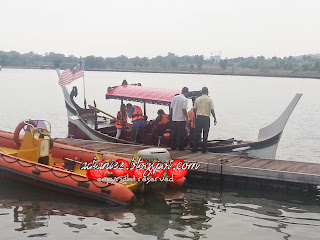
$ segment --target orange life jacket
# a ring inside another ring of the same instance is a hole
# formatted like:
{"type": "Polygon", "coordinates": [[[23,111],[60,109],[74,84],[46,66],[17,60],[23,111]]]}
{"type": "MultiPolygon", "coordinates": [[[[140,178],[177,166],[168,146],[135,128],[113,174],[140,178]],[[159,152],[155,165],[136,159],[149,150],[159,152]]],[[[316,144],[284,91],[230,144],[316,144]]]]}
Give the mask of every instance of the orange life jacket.
{"type": "Polygon", "coordinates": [[[134,109],[134,111],[132,115],[132,122],[139,120],[144,120],[144,116],[143,116],[141,108],[137,106],[132,106],[134,109]]]}
{"type": "Polygon", "coordinates": [[[168,115],[166,114],[162,114],[162,120],[157,124],[159,125],[166,124],[168,121],[168,115]]]}
{"type": "Polygon", "coordinates": [[[190,123],[192,129],[194,126],[194,120],[195,116],[193,108],[192,107],[190,114],[190,123]]]}
{"type": "Polygon", "coordinates": [[[121,111],[118,111],[117,115],[116,124],[116,128],[121,129],[122,129],[123,124],[127,123],[127,116],[125,113],[124,118],[122,118],[122,114],[121,111]]]}
{"type": "Polygon", "coordinates": [[[171,129],[169,128],[168,127],[165,131],[165,134],[164,132],[163,136],[168,137],[170,137],[170,133],[171,129]]]}

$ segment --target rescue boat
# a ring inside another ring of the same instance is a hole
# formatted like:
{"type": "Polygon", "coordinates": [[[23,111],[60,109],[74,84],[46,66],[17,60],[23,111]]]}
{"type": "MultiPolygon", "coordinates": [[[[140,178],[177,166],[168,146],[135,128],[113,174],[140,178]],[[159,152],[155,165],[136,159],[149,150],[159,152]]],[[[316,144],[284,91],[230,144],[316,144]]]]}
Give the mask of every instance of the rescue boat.
{"type": "MultiPolygon", "coordinates": [[[[107,182],[103,182],[87,178],[86,174],[87,170],[80,169],[81,162],[92,158],[96,154],[92,151],[86,151],[69,145],[64,145],[61,143],[53,143],[50,134],[51,126],[47,121],[29,120],[20,123],[17,127],[14,133],[0,131],[0,174],[7,177],[38,185],[44,186],[51,189],[71,193],[83,197],[89,198],[105,202],[111,205],[128,205],[136,200],[133,191],[138,189],[138,182],[129,182],[125,184],[107,182]],[[24,136],[20,135],[21,130],[25,131],[24,136]],[[75,160],[77,156],[80,161],[75,160]]],[[[116,156],[107,156],[114,158],[116,156]]]]}

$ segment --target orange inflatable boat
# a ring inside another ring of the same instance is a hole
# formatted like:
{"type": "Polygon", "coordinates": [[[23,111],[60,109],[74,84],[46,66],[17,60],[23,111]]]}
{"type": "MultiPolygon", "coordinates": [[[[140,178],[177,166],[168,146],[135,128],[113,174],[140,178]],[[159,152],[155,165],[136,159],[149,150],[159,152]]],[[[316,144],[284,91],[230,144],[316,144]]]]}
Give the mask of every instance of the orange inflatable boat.
{"type": "Polygon", "coordinates": [[[83,149],[72,146],[59,143],[54,144],[50,137],[50,125],[47,121],[29,120],[19,124],[14,133],[0,131],[0,174],[11,178],[38,185],[42,185],[54,190],[72,193],[76,195],[106,202],[112,205],[128,205],[135,201],[135,195],[131,190],[136,190],[139,185],[135,182],[125,184],[102,182],[92,179],[86,178],[86,170],[80,170],[81,161],[91,161],[96,153],[92,151],[84,151],[83,149]],[[25,131],[24,137],[19,134],[21,130],[25,131]],[[74,160],[76,156],[80,161],[74,160]],[[75,156],[70,153],[74,152],[75,156]]]}

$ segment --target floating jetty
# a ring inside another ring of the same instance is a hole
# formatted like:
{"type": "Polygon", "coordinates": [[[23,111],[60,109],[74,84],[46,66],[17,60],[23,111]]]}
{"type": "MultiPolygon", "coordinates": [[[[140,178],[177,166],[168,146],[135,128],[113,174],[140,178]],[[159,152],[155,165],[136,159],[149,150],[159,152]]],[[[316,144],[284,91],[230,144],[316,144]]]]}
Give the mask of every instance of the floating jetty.
{"type": "MultiPolygon", "coordinates": [[[[291,188],[301,190],[317,190],[317,187],[320,186],[320,164],[294,161],[267,159],[249,158],[245,156],[241,157],[233,155],[209,153],[192,153],[189,151],[172,151],[168,149],[172,159],[180,158],[187,162],[196,162],[200,163],[200,167],[196,170],[190,170],[186,176],[188,180],[195,181],[207,182],[208,184],[218,182],[222,183],[243,184],[253,184],[261,186],[268,186],[284,188],[291,188]]],[[[152,147],[151,146],[135,145],[85,140],[66,138],[58,138],[57,141],[105,153],[110,153],[132,158],[137,151],[152,147]]]]}

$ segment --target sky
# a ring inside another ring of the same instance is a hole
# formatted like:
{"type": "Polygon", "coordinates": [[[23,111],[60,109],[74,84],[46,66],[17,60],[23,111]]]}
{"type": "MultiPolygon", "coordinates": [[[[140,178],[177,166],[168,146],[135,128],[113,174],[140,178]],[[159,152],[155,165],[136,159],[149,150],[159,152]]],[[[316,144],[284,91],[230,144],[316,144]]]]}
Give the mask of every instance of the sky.
{"type": "Polygon", "coordinates": [[[163,0],[159,1],[149,0],[63,0],[48,1],[40,0],[0,0],[0,51],[17,51],[21,53],[33,52],[40,54],[52,52],[83,57],[91,55],[106,57],[113,57],[124,55],[131,57],[154,57],[160,55],[164,56],[171,52],[179,56],[186,55],[203,55],[207,57],[221,54],[221,58],[245,57],[252,56],[281,57],[320,53],[320,0],[193,0],[163,0]]]}

